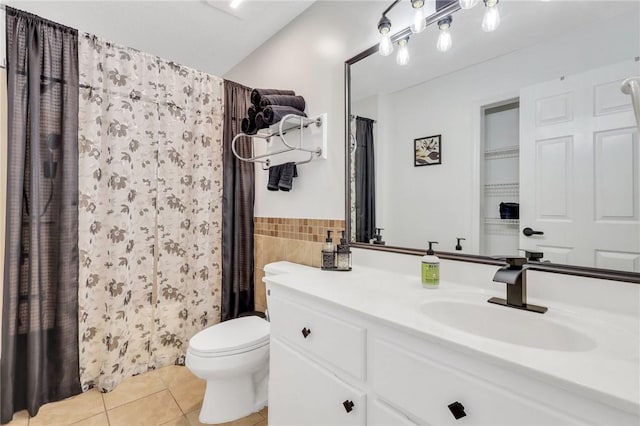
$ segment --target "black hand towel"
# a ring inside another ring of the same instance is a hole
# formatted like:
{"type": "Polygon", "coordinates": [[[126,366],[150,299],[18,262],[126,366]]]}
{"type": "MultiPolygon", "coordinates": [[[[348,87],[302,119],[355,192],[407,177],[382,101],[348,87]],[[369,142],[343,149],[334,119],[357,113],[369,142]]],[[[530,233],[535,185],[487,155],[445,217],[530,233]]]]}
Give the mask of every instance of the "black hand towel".
{"type": "Polygon", "coordinates": [[[263,108],[272,105],[288,106],[293,107],[301,111],[305,111],[306,104],[305,100],[302,96],[280,95],[266,95],[261,97],[261,101],[260,106],[263,108]]]}
{"type": "Polygon", "coordinates": [[[280,173],[280,177],[278,187],[280,190],[288,192],[292,189],[292,183],[294,177],[298,177],[296,164],[294,162],[290,162],[282,165],[282,169],[280,173]]]}
{"type": "Polygon", "coordinates": [[[286,115],[292,114],[306,117],[305,113],[293,107],[285,106],[274,105],[265,108],[262,112],[265,122],[270,125],[277,123],[286,115]]]}
{"type": "Polygon", "coordinates": [[[260,106],[261,101],[261,97],[267,95],[295,95],[295,92],[290,90],[268,89],[254,89],[251,93],[251,102],[256,106],[260,106]]]}
{"type": "Polygon", "coordinates": [[[261,111],[261,108],[257,107],[252,105],[252,106],[249,107],[247,111],[247,115],[250,119],[255,120],[255,117],[257,113],[261,111]]]}
{"type": "Polygon", "coordinates": [[[255,134],[257,130],[255,120],[246,117],[242,119],[241,125],[241,129],[243,133],[250,135],[255,134]]]}
{"type": "Polygon", "coordinates": [[[282,165],[277,165],[269,167],[269,177],[268,182],[267,189],[271,191],[277,191],[279,190],[278,186],[281,176],[282,169],[282,165]]]}

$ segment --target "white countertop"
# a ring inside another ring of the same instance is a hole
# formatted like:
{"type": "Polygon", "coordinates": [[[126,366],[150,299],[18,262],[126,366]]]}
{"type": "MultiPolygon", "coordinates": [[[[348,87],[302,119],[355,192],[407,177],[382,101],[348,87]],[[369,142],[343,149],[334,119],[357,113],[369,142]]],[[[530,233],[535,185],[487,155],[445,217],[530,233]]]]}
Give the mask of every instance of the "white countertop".
{"type": "Polygon", "coordinates": [[[264,282],[279,285],[348,309],[410,333],[489,360],[495,363],[565,389],[635,414],[640,413],[640,317],[617,315],[609,312],[557,303],[552,300],[535,299],[528,302],[547,306],[550,310],[542,315],[489,304],[497,309],[506,309],[514,315],[540,316],[538,320],[555,322],[583,333],[594,342],[593,347],[582,351],[570,352],[517,345],[468,333],[432,320],[422,312],[431,301],[452,300],[474,303],[484,303],[491,296],[506,297],[498,284],[493,292],[442,280],[438,289],[423,289],[419,276],[410,276],[357,266],[352,272],[329,272],[311,268],[302,268],[294,273],[264,277],[264,282]]]}

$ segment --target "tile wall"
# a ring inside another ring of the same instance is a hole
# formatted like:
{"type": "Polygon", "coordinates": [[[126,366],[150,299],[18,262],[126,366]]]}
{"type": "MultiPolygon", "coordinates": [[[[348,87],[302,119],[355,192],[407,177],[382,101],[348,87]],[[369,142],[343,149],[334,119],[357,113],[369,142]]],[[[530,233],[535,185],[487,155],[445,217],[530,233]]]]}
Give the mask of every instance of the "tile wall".
{"type": "Polygon", "coordinates": [[[272,262],[284,260],[309,266],[320,267],[322,245],[326,238],[327,230],[334,230],[334,244],[338,243],[340,238],[340,231],[345,228],[345,220],[339,220],[256,217],[254,221],[254,242],[255,292],[255,309],[263,312],[266,308],[266,300],[265,285],[262,281],[264,274],[263,269],[265,265],[272,262]]]}

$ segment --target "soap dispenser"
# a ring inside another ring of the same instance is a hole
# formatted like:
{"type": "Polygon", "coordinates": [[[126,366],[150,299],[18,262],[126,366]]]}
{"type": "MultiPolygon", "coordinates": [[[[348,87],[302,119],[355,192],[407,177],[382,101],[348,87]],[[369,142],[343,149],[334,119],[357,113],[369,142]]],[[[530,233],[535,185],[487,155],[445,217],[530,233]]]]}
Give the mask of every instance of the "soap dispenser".
{"type": "Polygon", "coordinates": [[[331,270],[335,269],[335,253],[332,235],[331,235],[333,231],[329,230],[327,232],[327,237],[323,245],[322,252],[322,258],[321,269],[326,270],[331,270]]]}
{"type": "Polygon", "coordinates": [[[425,288],[437,288],[439,285],[439,269],[440,265],[439,262],[439,258],[435,254],[432,248],[432,244],[438,244],[438,242],[432,241],[428,241],[429,247],[426,255],[422,257],[422,286],[425,288]]]}
{"type": "Polygon", "coordinates": [[[345,237],[345,232],[343,229],[341,238],[340,243],[337,248],[337,270],[342,271],[351,271],[351,252],[350,247],[345,237]]]}
{"type": "Polygon", "coordinates": [[[457,245],[455,246],[455,250],[458,251],[462,251],[463,249],[461,243],[461,241],[465,241],[466,239],[461,237],[457,237],[457,245]]]}
{"type": "Polygon", "coordinates": [[[373,244],[378,245],[385,245],[386,243],[382,239],[381,231],[385,229],[383,228],[375,228],[376,232],[372,241],[373,244]]]}

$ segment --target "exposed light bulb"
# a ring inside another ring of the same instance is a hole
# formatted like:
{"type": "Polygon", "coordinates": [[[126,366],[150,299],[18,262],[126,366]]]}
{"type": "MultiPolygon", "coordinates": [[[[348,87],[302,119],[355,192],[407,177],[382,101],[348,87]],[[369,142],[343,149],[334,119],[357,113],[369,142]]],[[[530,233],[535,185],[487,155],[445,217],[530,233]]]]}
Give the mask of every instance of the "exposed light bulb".
{"type": "Polygon", "coordinates": [[[408,47],[408,39],[403,39],[398,42],[399,46],[399,49],[397,54],[396,59],[397,64],[403,66],[408,64],[410,57],[408,47]]]}
{"type": "Polygon", "coordinates": [[[414,33],[420,33],[424,31],[426,27],[426,23],[423,10],[423,6],[415,9],[414,14],[413,24],[411,26],[411,31],[414,33]]]}
{"type": "Polygon", "coordinates": [[[451,35],[448,28],[440,30],[440,35],[439,35],[436,47],[440,52],[444,52],[449,51],[452,45],[452,40],[451,35]]]}
{"type": "Polygon", "coordinates": [[[459,0],[459,6],[463,9],[470,9],[477,5],[479,2],[479,0],[459,0]]]}
{"type": "Polygon", "coordinates": [[[482,27],[483,31],[488,32],[494,31],[500,24],[501,20],[497,1],[493,1],[489,2],[485,0],[486,10],[483,19],[482,23],[482,27]]]}
{"type": "Polygon", "coordinates": [[[388,32],[384,34],[383,33],[379,44],[379,53],[383,56],[388,56],[392,54],[394,48],[393,47],[393,43],[391,42],[391,38],[389,33],[388,32]]]}

